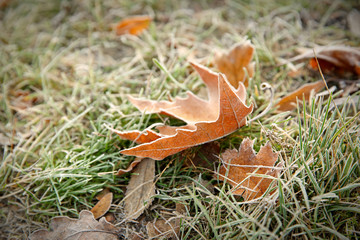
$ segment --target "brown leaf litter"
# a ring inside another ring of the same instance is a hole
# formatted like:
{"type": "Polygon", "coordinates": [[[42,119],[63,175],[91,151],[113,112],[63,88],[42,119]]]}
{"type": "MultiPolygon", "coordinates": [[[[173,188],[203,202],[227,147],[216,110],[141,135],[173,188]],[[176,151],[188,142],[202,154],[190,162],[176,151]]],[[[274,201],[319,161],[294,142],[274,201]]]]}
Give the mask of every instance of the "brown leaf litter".
{"type": "Polygon", "coordinates": [[[126,218],[131,219],[135,219],[139,217],[148,206],[152,203],[153,199],[152,197],[155,195],[155,186],[153,182],[155,177],[155,161],[149,158],[145,158],[137,165],[129,182],[125,196],[124,202],[125,208],[126,218]]]}
{"type": "Polygon", "coordinates": [[[36,231],[29,236],[29,240],[88,240],[92,239],[101,240],[118,240],[117,232],[117,228],[113,225],[106,221],[105,218],[102,218],[98,221],[96,221],[93,215],[90,211],[84,210],[80,212],[79,219],[75,219],[64,216],[55,217],[51,219],[50,226],[50,231],[44,229],[36,231]]]}
{"type": "Polygon", "coordinates": [[[303,85],[303,86],[280,99],[276,106],[278,107],[277,110],[280,111],[288,111],[293,110],[297,106],[296,104],[298,100],[301,101],[304,97],[305,101],[309,101],[312,92],[315,93],[319,92],[319,91],[325,87],[325,84],[323,80],[321,80],[316,82],[303,85]]]}
{"type": "Polygon", "coordinates": [[[241,144],[239,150],[231,149],[226,150],[222,155],[223,164],[220,169],[218,174],[220,180],[224,181],[226,180],[233,188],[233,194],[237,195],[241,195],[247,200],[251,200],[262,196],[267,190],[274,178],[278,177],[280,171],[274,167],[274,165],[278,157],[278,153],[274,153],[269,143],[262,147],[257,155],[253,149],[253,141],[246,137],[241,144]],[[267,178],[263,175],[266,175],[270,178],[267,178]]]}
{"type": "Polygon", "coordinates": [[[215,63],[220,72],[226,75],[227,78],[231,85],[238,89],[239,86],[239,82],[243,83],[247,88],[249,83],[249,78],[253,77],[255,69],[255,62],[251,62],[255,50],[254,46],[249,41],[245,41],[247,42],[237,44],[232,47],[227,53],[216,54],[215,59],[215,63]]]}
{"type": "Polygon", "coordinates": [[[132,16],[134,17],[129,17],[124,19],[117,24],[116,27],[116,34],[118,35],[129,34],[134,35],[138,35],[146,29],[148,28],[152,19],[148,16],[132,16]]]}
{"type": "Polygon", "coordinates": [[[91,211],[93,214],[95,219],[97,219],[100,217],[101,217],[107,213],[111,206],[112,201],[113,197],[113,193],[112,192],[108,192],[108,193],[101,197],[99,201],[91,210],[91,211]]]}

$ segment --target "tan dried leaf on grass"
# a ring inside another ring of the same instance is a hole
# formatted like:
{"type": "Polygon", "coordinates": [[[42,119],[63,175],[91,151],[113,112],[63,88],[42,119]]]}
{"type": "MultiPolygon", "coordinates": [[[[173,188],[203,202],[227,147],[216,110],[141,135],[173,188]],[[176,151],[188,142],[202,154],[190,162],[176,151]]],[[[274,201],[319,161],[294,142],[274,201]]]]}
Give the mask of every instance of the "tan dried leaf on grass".
{"type": "MultiPolygon", "coordinates": [[[[169,238],[177,239],[180,232],[180,216],[176,216],[165,219],[159,219],[154,222],[149,222],[146,226],[147,231],[149,239],[171,239],[169,238]]],[[[185,211],[185,207],[183,204],[177,203],[176,204],[176,213],[179,214],[183,214],[185,211]]]]}
{"type": "Polygon", "coordinates": [[[91,211],[93,214],[95,219],[97,219],[100,217],[101,217],[107,213],[111,206],[112,201],[113,197],[113,193],[111,192],[109,192],[107,193],[99,199],[99,201],[91,210],[91,211]]]}
{"type": "Polygon", "coordinates": [[[325,84],[323,80],[321,80],[316,82],[303,85],[302,87],[280,99],[276,106],[278,107],[277,110],[280,111],[289,111],[294,109],[298,105],[296,105],[298,100],[301,101],[304,97],[305,101],[309,101],[312,92],[315,93],[319,92],[319,91],[325,87],[325,84]]]}
{"type": "Polygon", "coordinates": [[[123,132],[115,130],[112,130],[121,137],[141,144],[129,149],[122,150],[121,153],[127,155],[132,155],[140,157],[148,157],[157,160],[161,160],[168,156],[179,152],[191,147],[212,141],[223,137],[235,131],[246,124],[246,116],[252,112],[253,106],[245,106],[246,89],[241,82],[238,89],[234,89],[228,82],[223,74],[214,73],[204,66],[192,63],[192,65],[200,75],[207,86],[209,99],[205,100],[201,99],[189,91],[187,98],[176,98],[173,102],[163,101],[157,102],[155,101],[130,98],[130,101],[141,111],[148,113],[159,113],[169,115],[182,120],[188,124],[184,126],[176,127],[162,125],[157,127],[159,133],[149,129],[142,132],[136,131],[123,132]]]}
{"type": "Polygon", "coordinates": [[[360,49],[358,48],[346,46],[324,46],[322,47],[317,47],[313,49],[307,49],[301,54],[288,60],[292,62],[305,59],[310,59],[309,66],[317,71],[319,62],[321,70],[325,73],[329,73],[334,72],[338,74],[352,73],[358,76],[360,75],[360,49]],[[318,61],[316,61],[315,56],[316,56],[318,61]],[[313,53],[315,49],[315,54],[313,53]]]}
{"type": "Polygon", "coordinates": [[[87,240],[91,239],[102,240],[118,240],[117,231],[118,229],[113,225],[106,221],[105,218],[102,218],[98,221],[96,221],[93,215],[90,211],[84,210],[80,212],[80,219],[75,219],[63,216],[57,217],[52,218],[50,225],[50,231],[44,229],[36,231],[29,236],[29,240],[87,240]]]}
{"type": "Polygon", "coordinates": [[[153,223],[154,222],[149,222],[146,226],[147,232],[150,240],[151,239],[168,239],[172,237],[176,237],[179,233],[180,227],[180,219],[176,218],[175,219],[165,220],[163,219],[157,220],[153,223]]]}
{"type": "Polygon", "coordinates": [[[251,200],[262,196],[267,190],[274,178],[276,178],[280,172],[274,165],[278,158],[278,154],[273,152],[269,143],[262,147],[257,155],[253,149],[253,141],[248,138],[245,138],[242,143],[239,150],[231,149],[226,150],[222,155],[223,164],[220,169],[218,175],[220,180],[224,181],[226,180],[233,188],[233,194],[237,195],[241,195],[247,200],[251,200]],[[270,177],[268,178],[260,175],[267,175],[270,177]]]}
{"type": "Polygon", "coordinates": [[[244,42],[246,43],[241,43],[234,46],[226,53],[217,54],[215,57],[215,63],[217,67],[221,73],[225,74],[229,82],[237,89],[239,85],[239,82],[243,83],[247,88],[249,79],[253,77],[255,68],[255,62],[251,62],[253,57],[254,50],[254,46],[248,41],[244,42]]]}
{"type": "Polygon", "coordinates": [[[132,175],[127,188],[124,201],[126,217],[129,219],[135,219],[140,216],[143,212],[151,203],[155,194],[155,186],[153,182],[155,175],[155,161],[149,158],[145,158],[138,164],[134,170],[134,174],[132,175]]]}

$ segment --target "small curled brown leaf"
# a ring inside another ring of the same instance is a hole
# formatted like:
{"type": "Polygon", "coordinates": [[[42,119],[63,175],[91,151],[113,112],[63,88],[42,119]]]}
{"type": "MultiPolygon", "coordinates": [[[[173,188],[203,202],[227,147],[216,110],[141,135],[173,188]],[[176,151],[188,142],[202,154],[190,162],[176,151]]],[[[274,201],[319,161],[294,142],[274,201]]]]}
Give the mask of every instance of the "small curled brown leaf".
{"type": "Polygon", "coordinates": [[[151,21],[151,17],[147,16],[135,16],[133,17],[125,18],[116,25],[116,34],[118,35],[129,34],[134,35],[138,35],[143,31],[148,28],[151,21]]]}
{"type": "Polygon", "coordinates": [[[309,101],[310,95],[312,91],[316,93],[318,92],[325,87],[325,83],[321,80],[314,83],[305,84],[300,88],[284,97],[277,103],[277,110],[280,111],[288,111],[292,110],[297,107],[296,106],[297,100],[301,101],[304,97],[305,101],[309,101]]]}
{"type": "Polygon", "coordinates": [[[113,193],[109,192],[101,198],[99,202],[91,209],[91,211],[93,214],[95,219],[97,219],[102,216],[110,209],[113,197],[113,193]]]}

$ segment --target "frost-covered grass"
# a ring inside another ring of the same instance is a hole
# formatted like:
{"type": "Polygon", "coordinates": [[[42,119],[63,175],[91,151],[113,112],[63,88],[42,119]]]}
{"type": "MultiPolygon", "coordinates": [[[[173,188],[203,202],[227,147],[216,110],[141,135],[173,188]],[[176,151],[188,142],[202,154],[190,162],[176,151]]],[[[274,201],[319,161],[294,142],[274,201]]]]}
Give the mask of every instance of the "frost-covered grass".
{"type": "MultiPolygon", "coordinates": [[[[292,79],[287,74],[291,69],[279,64],[279,59],[296,55],[296,48],[337,43],[355,45],[360,43],[346,28],[346,13],[357,4],[350,1],[318,1],[284,1],[278,4],[271,1],[221,1],[213,3],[209,1],[129,1],[18,1],[14,0],[6,7],[0,10],[0,79],[1,83],[0,108],[1,157],[0,174],[0,235],[6,238],[24,238],[35,229],[46,226],[51,217],[61,215],[75,217],[80,210],[92,208],[96,202],[95,195],[107,186],[115,194],[112,210],[120,223],[123,212],[118,205],[122,200],[130,174],[117,177],[112,174],[120,168],[125,168],[133,158],[119,154],[119,149],[131,146],[131,142],[121,140],[104,126],[110,126],[120,130],[143,129],[155,122],[174,123],[171,119],[158,115],[145,115],[135,109],[126,98],[127,94],[153,99],[165,99],[184,95],[187,89],[205,97],[204,85],[188,65],[187,58],[194,57],[205,64],[210,64],[216,52],[230,47],[235,43],[250,39],[256,47],[256,73],[248,89],[248,103],[252,102],[256,105],[250,119],[264,110],[269,101],[269,96],[259,90],[262,82],[267,82],[275,88],[275,100],[304,83],[320,79],[320,74],[315,73],[292,79]],[[125,16],[148,14],[154,19],[149,29],[139,36],[116,36],[110,27],[125,16]],[[169,73],[162,71],[156,63],[160,63],[169,73]]],[[[279,160],[285,165],[274,194],[248,203],[232,195],[229,186],[213,178],[213,171],[183,165],[185,154],[178,154],[157,163],[157,192],[152,208],[144,212],[148,218],[160,216],[162,208],[174,208],[174,202],[181,202],[188,207],[183,217],[180,237],[184,239],[240,239],[245,238],[268,239],[273,238],[328,239],[360,237],[359,189],[360,185],[359,152],[359,111],[349,107],[329,110],[327,99],[316,99],[295,111],[279,114],[273,111],[229,136],[219,140],[221,148],[238,148],[244,137],[256,138],[255,150],[268,140],[280,154],[279,160]],[[209,180],[215,188],[215,192],[205,189],[203,180],[209,180]]],[[[195,153],[198,147],[188,152],[195,153]]]]}

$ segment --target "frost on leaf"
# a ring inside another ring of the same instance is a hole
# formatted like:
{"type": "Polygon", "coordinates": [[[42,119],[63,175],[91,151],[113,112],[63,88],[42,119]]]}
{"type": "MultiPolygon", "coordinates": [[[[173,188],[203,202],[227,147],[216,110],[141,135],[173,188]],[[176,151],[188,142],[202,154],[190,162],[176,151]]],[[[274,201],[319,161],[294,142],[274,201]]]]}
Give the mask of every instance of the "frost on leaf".
{"type": "Polygon", "coordinates": [[[113,225],[106,221],[105,218],[102,218],[98,221],[95,220],[93,215],[90,211],[84,210],[80,212],[80,219],[75,219],[71,218],[62,216],[52,218],[50,225],[50,231],[46,230],[40,230],[36,231],[29,236],[29,240],[87,240],[91,239],[102,240],[114,240],[118,239],[116,232],[117,228],[113,225]]]}
{"type": "Polygon", "coordinates": [[[146,227],[149,239],[179,239],[180,227],[180,218],[181,220],[183,214],[186,213],[186,208],[183,204],[179,203],[176,203],[176,209],[175,213],[176,217],[165,218],[162,216],[163,219],[158,219],[154,221],[150,222],[147,223],[146,227]]]}
{"type": "Polygon", "coordinates": [[[360,49],[355,47],[343,46],[336,45],[334,46],[327,46],[317,47],[313,50],[314,49],[309,49],[300,55],[293,58],[289,59],[289,61],[296,61],[306,59],[310,59],[309,63],[310,67],[316,70],[318,69],[317,60],[316,62],[315,55],[318,60],[321,70],[325,73],[335,72],[339,74],[351,73],[360,76],[360,49]]]}
{"type": "Polygon", "coordinates": [[[288,111],[293,109],[296,108],[297,100],[301,101],[304,97],[305,101],[309,101],[312,92],[316,93],[318,92],[325,87],[325,83],[321,80],[316,82],[303,85],[303,86],[291,93],[280,99],[280,100],[277,104],[277,110],[280,111],[288,111]]]}
{"type": "Polygon", "coordinates": [[[112,201],[113,197],[113,193],[109,192],[108,193],[101,197],[99,201],[91,210],[91,211],[93,214],[95,219],[97,219],[101,217],[107,213],[111,206],[112,201]]]}
{"type": "Polygon", "coordinates": [[[203,66],[193,63],[191,64],[197,71],[208,88],[208,100],[201,99],[189,91],[186,98],[176,98],[173,102],[165,101],[156,102],[155,101],[130,98],[130,101],[141,111],[148,113],[157,113],[169,115],[184,121],[188,125],[177,127],[163,125],[157,127],[159,133],[149,129],[142,132],[138,131],[132,131],[124,132],[112,130],[121,137],[141,144],[121,151],[122,154],[140,157],[148,157],[157,160],[161,160],[168,156],[179,152],[191,147],[212,141],[223,137],[235,131],[246,124],[246,116],[252,112],[253,106],[246,106],[245,103],[246,90],[243,84],[239,82],[239,87],[236,89],[230,85],[226,78],[223,74],[215,73],[203,66]]]}
{"type": "Polygon", "coordinates": [[[252,78],[254,74],[255,62],[251,62],[253,56],[254,50],[254,46],[248,41],[244,42],[246,43],[241,43],[236,45],[232,47],[228,53],[217,54],[215,58],[215,63],[220,72],[224,73],[231,84],[236,88],[238,88],[240,82],[244,84],[247,88],[249,78],[252,78]]]}
{"type": "Polygon", "coordinates": [[[135,219],[139,217],[144,211],[152,202],[155,194],[155,184],[153,183],[155,176],[155,162],[153,159],[147,158],[141,161],[136,167],[127,187],[124,201],[126,217],[129,219],[135,219]]]}
{"type": "Polygon", "coordinates": [[[278,177],[279,171],[274,166],[279,154],[273,152],[269,143],[262,147],[257,155],[253,149],[253,141],[246,137],[243,141],[238,152],[236,149],[229,150],[231,149],[226,150],[222,155],[223,164],[220,169],[218,174],[220,180],[228,182],[229,184],[233,186],[233,194],[237,195],[241,195],[247,200],[255,199],[263,195],[267,190],[274,178],[278,177]]]}

